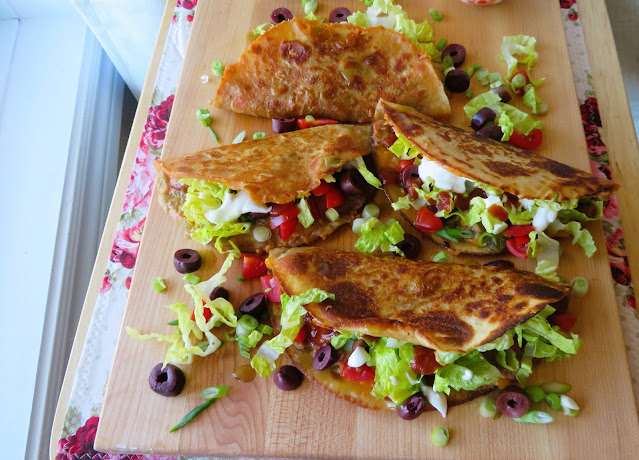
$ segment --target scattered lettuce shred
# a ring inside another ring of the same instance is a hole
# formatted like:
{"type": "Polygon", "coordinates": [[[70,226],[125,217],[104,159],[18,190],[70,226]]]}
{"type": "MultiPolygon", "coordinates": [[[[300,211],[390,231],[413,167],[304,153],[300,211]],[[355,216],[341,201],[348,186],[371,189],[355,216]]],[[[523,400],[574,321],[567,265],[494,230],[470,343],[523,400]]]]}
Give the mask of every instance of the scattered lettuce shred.
{"type": "Polygon", "coordinates": [[[208,280],[202,282],[196,285],[186,284],[185,289],[191,296],[195,304],[194,313],[195,321],[191,320],[192,311],[183,303],[177,303],[166,307],[176,313],[178,325],[174,330],[172,335],[167,335],[156,333],[142,334],[136,329],[125,327],[127,334],[136,339],[149,340],[153,339],[163,342],[168,342],[169,346],[163,362],[163,367],[167,364],[191,364],[194,355],[203,357],[212,354],[222,345],[222,341],[211,332],[215,324],[219,321],[232,327],[237,326],[237,319],[232,304],[221,298],[210,301],[207,293],[227,280],[225,275],[236,256],[235,252],[230,252],[220,270],[208,280]],[[212,317],[207,321],[203,314],[204,304],[212,311],[212,317]]]}
{"type": "Polygon", "coordinates": [[[404,255],[402,251],[396,245],[404,240],[404,230],[396,219],[389,219],[386,223],[382,223],[376,218],[371,218],[361,225],[361,232],[359,237],[355,244],[355,248],[361,252],[366,253],[371,253],[375,251],[379,248],[382,252],[394,252],[400,255],[404,255]]]}
{"type": "Polygon", "coordinates": [[[363,157],[357,157],[349,162],[353,167],[357,169],[361,176],[371,185],[379,189],[382,189],[382,184],[380,180],[368,169],[364,161],[363,157]]]}
{"type": "Polygon", "coordinates": [[[529,258],[537,258],[537,265],[535,269],[536,274],[550,281],[557,282],[561,281],[557,274],[558,265],[562,249],[559,242],[549,237],[543,232],[536,232],[534,231],[529,234],[530,240],[528,244],[527,254],[529,258]]]}
{"type": "Polygon", "coordinates": [[[507,79],[510,79],[517,69],[518,63],[527,64],[527,72],[530,73],[531,68],[537,59],[539,54],[535,51],[536,42],[536,38],[522,34],[514,36],[504,36],[501,47],[501,54],[500,58],[506,62],[507,66],[507,79]]]}
{"type": "Polygon", "coordinates": [[[387,346],[387,338],[381,338],[372,345],[369,352],[371,356],[371,365],[375,366],[375,384],[372,391],[373,395],[381,399],[388,397],[396,404],[400,404],[419,390],[419,380],[414,372],[411,368],[410,363],[414,354],[414,345],[405,342],[397,347],[391,347],[387,346]]]}
{"type": "Polygon", "coordinates": [[[216,249],[221,252],[222,239],[241,234],[247,234],[250,229],[250,223],[242,222],[225,222],[218,224],[211,224],[204,215],[209,211],[219,208],[222,204],[224,198],[230,189],[224,185],[213,182],[188,178],[183,178],[178,182],[188,185],[182,209],[185,218],[196,227],[191,233],[190,237],[204,246],[216,238],[216,249]]]}
{"type": "Polygon", "coordinates": [[[307,201],[305,197],[301,196],[297,204],[297,206],[300,211],[297,217],[300,222],[304,228],[309,228],[315,221],[313,217],[309,206],[307,201]]]}
{"type": "Polygon", "coordinates": [[[306,313],[304,306],[310,303],[317,303],[329,299],[334,300],[334,295],[320,289],[314,288],[297,295],[289,296],[284,293],[281,296],[281,302],[282,312],[280,321],[281,323],[281,329],[279,334],[263,343],[251,360],[251,365],[261,377],[269,376],[275,369],[275,361],[285,350],[288,346],[292,345],[296,336],[303,325],[303,318],[306,313]]]}
{"type": "Polygon", "coordinates": [[[542,129],[544,123],[539,120],[534,120],[531,116],[511,105],[500,102],[500,96],[490,90],[481,94],[470,101],[464,106],[464,110],[469,119],[472,119],[476,112],[487,106],[497,113],[499,117],[496,121],[504,133],[501,141],[508,141],[514,129],[516,129],[527,136],[533,129],[542,129]]]}

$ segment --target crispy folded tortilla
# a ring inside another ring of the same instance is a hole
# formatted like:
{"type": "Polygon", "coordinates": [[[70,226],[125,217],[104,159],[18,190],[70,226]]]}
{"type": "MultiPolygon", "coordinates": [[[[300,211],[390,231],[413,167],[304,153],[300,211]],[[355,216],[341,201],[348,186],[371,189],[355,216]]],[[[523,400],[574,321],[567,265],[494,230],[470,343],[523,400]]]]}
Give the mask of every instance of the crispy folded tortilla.
{"type": "MultiPolygon", "coordinates": [[[[378,171],[385,169],[398,170],[399,159],[387,149],[395,133],[404,137],[420,150],[425,158],[435,162],[455,174],[499,189],[520,198],[550,200],[556,197],[560,201],[590,197],[599,200],[606,200],[617,186],[611,181],[602,179],[549,158],[442,123],[417,111],[411,107],[399,105],[381,99],[377,106],[372,127],[372,139],[375,162],[378,171]]],[[[493,251],[462,240],[457,243],[446,240],[433,232],[426,232],[428,237],[459,252],[473,254],[489,254],[493,251]]],[[[393,203],[407,193],[401,184],[386,184],[384,192],[393,203]]],[[[402,215],[411,223],[415,222],[418,211],[412,208],[401,210],[402,215]]]]}
{"type": "Polygon", "coordinates": [[[226,67],[215,100],[215,106],[236,112],[271,118],[289,118],[310,115],[350,122],[371,122],[377,101],[381,98],[399,103],[412,105],[422,112],[435,117],[446,117],[450,115],[450,106],[442,84],[432,66],[430,57],[402,34],[383,27],[365,28],[351,24],[331,23],[296,18],[281,23],[253,42],[236,63],[226,67]]]}
{"type": "MultiPolygon", "coordinates": [[[[181,210],[184,200],[186,187],[177,182],[182,178],[192,178],[221,183],[234,190],[245,190],[254,202],[261,203],[290,203],[300,194],[306,194],[321,184],[321,179],[340,170],[349,160],[370,154],[370,127],[339,124],[316,127],[219,147],[166,160],[156,160],[155,165],[158,175],[158,200],[166,211],[184,226],[189,233],[194,230],[194,225],[185,218],[181,210]]],[[[277,230],[266,242],[257,242],[250,233],[228,238],[243,252],[259,252],[280,246],[296,246],[309,243],[319,238],[324,238],[345,223],[351,222],[368,199],[368,195],[346,195],[346,202],[337,208],[341,217],[332,223],[323,216],[306,229],[299,225],[295,233],[285,241],[280,240],[277,230]]]]}
{"type": "MultiPolygon", "coordinates": [[[[316,323],[326,328],[357,332],[376,337],[390,337],[442,351],[464,353],[493,340],[535,315],[550,303],[556,302],[567,296],[570,290],[569,286],[552,283],[534,274],[513,269],[420,262],[394,257],[380,258],[365,254],[308,247],[288,249],[275,249],[270,251],[267,263],[287,294],[295,295],[312,288],[318,288],[334,294],[336,299],[304,306],[316,323]]],[[[327,390],[342,398],[367,408],[381,410],[393,410],[386,402],[370,395],[370,384],[352,381],[342,378],[335,371],[314,371],[312,364],[314,349],[291,346],[287,350],[288,357],[310,378],[327,390]]],[[[462,403],[493,390],[495,384],[483,386],[473,391],[451,392],[448,401],[450,406],[462,403]]],[[[274,317],[279,318],[276,309],[274,317]]]]}

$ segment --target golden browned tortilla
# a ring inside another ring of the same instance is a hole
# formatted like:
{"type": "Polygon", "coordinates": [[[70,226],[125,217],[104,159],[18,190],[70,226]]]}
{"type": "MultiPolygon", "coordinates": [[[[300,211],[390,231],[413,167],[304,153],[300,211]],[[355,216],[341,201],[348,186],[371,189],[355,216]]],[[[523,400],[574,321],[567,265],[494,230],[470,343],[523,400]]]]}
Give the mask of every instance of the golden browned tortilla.
{"type": "Polygon", "coordinates": [[[524,322],[542,310],[547,304],[556,302],[570,294],[569,286],[548,281],[534,274],[514,269],[414,261],[396,257],[380,258],[366,254],[309,247],[289,249],[276,249],[270,252],[267,263],[288,295],[299,294],[313,288],[319,288],[335,295],[335,299],[305,306],[309,314],[324,327],[366,334],[376,337],[390,337],[441,351],[464,353],[496,339],[515,326],[524,322]]]}
{"type": "MultiPolygon", "coordinates": [[[[316,127],[219,147],[166,160],[156,160],[155,165],[157,173],[157,198],[164,209],[190,233],[195,229],[193,224],[186,219],[181,210],[185,197],[186,187],[178,182],[181,178],[192,178],[220,183],[234,190],[245,190],[256,203],[288,203],[294,201],[298,194],[306,194],[321,184],[321,179],[342,169],[343,165],[355,158],[370,154],[370,127],[339,124],[316,127]]],[[[320,238],[325,238],[342,225],[353,220],[367,200],[369,195],[346,195],[344,203],[337,208],[340,218],[331,223],[323,214],[308,229],[298,224],[296,231],[285,241],[281,240],[277,231],[273,231],[271,237],[263,242],[255,241],[251,232],[228,238],[243,252],[263,252],[274,247],[286,246],[292,247],[310,243],[320,238]]]]}
{"type": "Polygon", "coordinates": [[[368,122],[372,119],[377,101],[381,98],[403,104],[409,104],[434,117],[446,117],[450,115],[450,105],[440,80],[433,69],[429,56],[401,33],[382,27],[365,28],[351,24],[331,23],[295,18],[272,28],[250,45],[237,62],[226,67],[215,100],[215,106],[236,112],[271,118],[289,118],[310,115],[350,122],[368,122]]]}
{"type": "MultiPolygon", "coordinates": [[[[397,171],[400,160],[387,148],[396,139],[395,135],[403,136],[422,152],[423,156],[457,175],[491,186],[514,195],[519,198],[550,200],[556,197],[561,201],[590,197],[600,200],[606,200],[616,187],[612,181],[598,178],[585,172],[535,153],[465,131],[459,128],[441,123],[407,106],[398,105],[381,99],[377,106],[372,126],[372,139],[375,162],[378,172],[385,169],[397,171]]],[[[426,232],[427,236],[437,243],[445,246],[453,252],[484,255],[497,253],[502,251],[485,247],[469,240],[450,241],[433,232],[426,232]]],[[[407,192],[400,183],[387,183],[384,188],[387,196],[391,202],[395,202],[407,192]]],[[[404,218],[411,223],[415,222],[418,211],[411,207],[400,211],[404,218]]]]}

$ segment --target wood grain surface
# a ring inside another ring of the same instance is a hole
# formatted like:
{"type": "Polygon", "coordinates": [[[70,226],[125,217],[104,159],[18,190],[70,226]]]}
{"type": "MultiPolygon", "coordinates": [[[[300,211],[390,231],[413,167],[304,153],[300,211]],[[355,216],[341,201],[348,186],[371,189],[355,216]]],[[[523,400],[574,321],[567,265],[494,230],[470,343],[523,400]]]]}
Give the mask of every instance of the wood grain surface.
{"type": "MultiPolygon", "coordinates": [[[[296,392],[280,392],[269,379],[258,379],[246,385],[233,380],[232,371],[246,362],[229,343],[213,355],[184,367],[188,385],[178,398],[164,398],[151,392],[146,382],[150,369],[164,357],[164,344],[134,340],[121,332],[95,444],[102,451],[184,455],[401,458],[415,457],[494,458],[627,458],[639,455],[639,431],[601,224],[589,226],[600,250],[591,260],[566,242],[559,274],[567,279],[580,275],[589,279],[591,287],[588,297],[573,302],[570,308],[580,316],[576,329],[585,341],[579,355],[567,361],[541,364],[533,376],[533,382],[555,380],[573,383],[571,395],[583,407],[579,418],[569,418],[557,413],[555,423],[547,426],[518,424],[509,419],[482,420],[474,402],[451,410],[446,421],[431,412],[410,423],[393,415],[359,409],[305,382],[296,392]],[[197,394],[204,387],[226,383],[232,390],[193,422],[172,435],[167,431],[186,413],[201,402],[197,394]],[[451,429],[451,443],[443,450],[430,443],[431,430],[442,423],[451,429]]],[[[552,108],[545,118],[544,141],[540,153],[588,171],[586,148],[557,2],[553,0],[511,0],[490,8],[470,8],[450,0],[401,2],[412,18],[426,17],[429,6],[444,12],[444,20],[434,25],[435,35],[468,46],[467,66],[477,61],[492,70],[504,73],[505,67],[498,59],[501,36],[522,33],[537,36],[540,58],[532,75],[549,77],[539,94],[552,108]]],[[[211,139],[194,116],[195,109],[208,107],[214,118],[213,128],[226,144],[241,130],[270,132],[270,121],[213,110],[209,102],[213,98],[218,79],[204,86],[200,81],[214,58],[233,63],[248,44],[246,33],[267,19],[272,8],[285,5],[296,15],[302,14],[300,1],[266,1],[200,2],[198,8],[172,114],[163,154],[166,158],[213,146],[211,139]]],[[[173,319],[170,311],[162,307],[179,301],[191,302],[172,266],[172,253],[177,249],[190,246],[201,251],[205,261],[198,274],[204,279],[216,272],[223,258],[185,238],[182,230],[153,202],[149,213],[123,324],[146,331],[170,333],[166,322],[173,319]],[[169,288],[157,294],[149,284],[153,276],[164,276],[169,288]]],[[[239,266],[236,261],[226,284],[234,304],[260,289],[257,281],[236,282],[239,266]]],[[[345,227],[322,245],[352,248],[353,234],[345,227]]],[[[466,128],[468,121],[460,108],[467,100],[463,94],[451,96],[455,124],[466,128]]],[[[362,3],[322,1],[317,15],[326,17],[331,8],[342,5],[356,10],[362,3]]],[[[440,249],[425,241],[424,259],[440,249]]],[[[535,263],[516,261],[518,267],[532,269],[535,263]]],[[[474,80],[472,88],[477,95],[484,89],[474,80]]],[[[473,258],[456,258],[458,262],[477,263],[473,258]]],[[[383,213],[390,215],[387,204],[383,213]]]]}

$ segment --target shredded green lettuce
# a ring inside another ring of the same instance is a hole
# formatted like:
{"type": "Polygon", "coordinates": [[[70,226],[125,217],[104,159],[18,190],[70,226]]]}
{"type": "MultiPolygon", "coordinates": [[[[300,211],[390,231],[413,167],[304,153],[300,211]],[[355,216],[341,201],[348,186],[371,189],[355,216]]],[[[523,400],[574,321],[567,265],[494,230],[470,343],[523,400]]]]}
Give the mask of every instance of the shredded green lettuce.
{"type": "Polygon", "coordinates": [[[373,395],[381,399],[388,397],[396,404],[400,404],[409,397],[416,393],[419,389],[417,376],[411,368],[410,363],[414,354],[414,345],[405,343],[398,347],[387,347],[387,338],[381,338],[372,345],[369,352],[371,356],[372,363],[375,367],[375,384],[372,391],[373,395]]]}
{"type": "Polygon", "coordinates": [[[275,361],[285,350],[289,346],[293,344],[295,338],[303,325],[303,318],[306,313],[304,306],[310,303],[314,303],[321,302],[327,299],[334,300],[334,294],[329,293],[320,289],[314,288],[297,295],[289,296],[284,293],[281,296],[281,302],[282,312],[280,320],[281,328],[280,333],[276,336],[262,344],[254,356],[251,361],[251,365],[261,377],[269,376],[275,369],[275,361]]]}
{"type": "Polygon", "coordinates": [[[396,245],[404,239],[404,230],[396,219],[389,219],[386,223],[382,223],[376,218],[370,218],[360,227],[361,231],[360,235],[355,244],[355,248],[361,252],[366,253],[371,253],[379,248],[383,252],[394,252],[400,255],[404,255],[396,245]]]}
{"type": "Polygon", "coordinates": [[[420,156],[422,152],[417,148],[412,145],[412,143],[402,136],[397,134],[397,140],[387,149],[399,158],[403,160],[416,158],[416,157],[420,156]]]}
{"type": "Polygon", "coordinates": [[[511,105],[500,102],[500,96],[490,90],[481,94],[470,101],[464,106],[464,110],[470,120],[473,118],[476,112],[485,107],[489,107],[498,114],[497,124],[501,127],[504,134],[502,141],[508,140],[514,129],[516,129],[527,136],[533,129],[542,129],[544,123],[538,120],[534,120],[531,116],[511,105]],[[505,114],[506,118],[499,122],[505,114]]]}
{"type": "Polygon", "coordinates": [[[331,338],[331,345],[336,349],[340,349],[344,347],[348,341],[353,340],[359,338],[361,334],[356,333],[352,332],[338,331],[338,334],[331,338]]]}
{"type": "Polygon", "coordinates": [[[435,373],[435,378],[433,389],[438,392],[443,392],[449,395],[451,388],[458,390],[473,390],[493,382],[499,378],[501,374],[499,370],[487,361],[480,352],[476,350],[472,351],[460,357],[453,363],[439,369],[435,373]]]}
{"type": "Polygon", "coordinates": [[[594,241],[589,231],[583,228],[580,222],[574,221],[564,224],[557,219],[555,222],[551,223],[547,229],[549,233],[554,234],[561,232],[567,232],[573,235],[572,245],[577,244],[583,248],[587,257],[592,257],[595,253],[597,249],[594,241]]]}
{"type": "Polygon", "coordinates": [[[527,107],[531,108],[532,113],[536,115],[541,114],[539,109],[543,102],[538,96],[533,85],[527,85],[526,91],[522,99],[523,104],[527,107]]]}
{"type": "Polygon", "coordinates": [[[529,234],[530,240],[528,244],[527,254],[529,258],[537,258],[537,264],[535,273],[550,281],[557,282],[561,281],[557,274],[558,265],[562,249],[559,242],[549,237],[543,232],[536,232],[534,231],[529,234]]]}
{"type": "Polygon", "coordinates": [[[500,58],[506,62],[507,66],[507,79],[510,79],[517,69],[517,63],[526,64],[528,74],[532,66],[538,57],[538,53],[535,51],[536,39],[533,37],[519,34],[515,36],[504,36],[501,47],[501,54],[500,58]]]}
{"type": "Polygon", "coordinates": [[[371,185],[379,189],[382,189],[382,184],[380,180],[368,169],[362,157],[358,157],[350,161],[350,164],[357,169],[364,179],[371,185]]]}
{"type": "Polygon", "coordinates": [[[297,206],[300,211],[297,217],[300,222],[304,228],[308,228],[314,223],[314,219],[307,201],[305,197],[301,196],[298,202],[297,206]]]}

